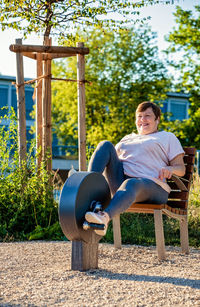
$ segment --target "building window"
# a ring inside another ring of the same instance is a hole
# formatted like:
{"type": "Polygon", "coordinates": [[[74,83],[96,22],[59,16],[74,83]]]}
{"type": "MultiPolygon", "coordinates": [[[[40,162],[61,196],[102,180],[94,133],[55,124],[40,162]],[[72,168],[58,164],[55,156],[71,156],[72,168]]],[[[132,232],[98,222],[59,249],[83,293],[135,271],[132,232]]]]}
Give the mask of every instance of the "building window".
{"type": "MultiPolygon", "coordinates": [[[[32,97],[33,95],[33,90],[34,89],[30,88],[31,89],[25,88],[25,99],[26,115],[26,119],[28,120],[32,120],[32,116],[31,118],[30,114],[33,110],[33,108],[34,102],[32,97]]],[[[14,109],[16,114],[17,114],[17,101],[16,90],[17,89],[13,88],[12,89],[11,104],[14,109]]]]}
{"type": "Polygon", "coordinates": [[[171,108],[170,113],[171,111],[172,115],[170,118],[172,120],[177,120],[175,119],[182,120],[187,118],[187,108],[186,104],[177,102],[178,103],[174,102],[171,102],[171,108]]]}
{"type": "Polygon", "coordinates": [[[0,116],[4,116],[4,115],[8,114],[8,109],[5,108],[2,110],[3,107],[8,107],[8,87],[4,86],[6,87],[0,86],[0,116]]]}
{"type": "Polygon", "coordinates": [[[181,121],[185,119],[188,119],[188,112],[189,104],[189,100],[184,98],[184,99],[179,98],[177,99],[170,98],[166,99],[162,104],[161,109],[163,113],[165,113],[167,114],[164,114],[164,118],[170,120],[179,120],[181,121]]]}
{"type": "Polygon", "coordinates": [[[11,106],[13,107],[16,114],[17,116],[17,99],[16,94],[16,90],[13,86],[11,93],[11,106]]]}
{"type": "Polygon", "coordinates": [[[25,96],[26,112],[26,118],[27,120],[31,120],[33,119],[30,114],[33,110],[33,108],[34,102],[32,96],[33,98],[33,90],[32,88],[30,89],[26,89],[25,92],[25,96]]]}

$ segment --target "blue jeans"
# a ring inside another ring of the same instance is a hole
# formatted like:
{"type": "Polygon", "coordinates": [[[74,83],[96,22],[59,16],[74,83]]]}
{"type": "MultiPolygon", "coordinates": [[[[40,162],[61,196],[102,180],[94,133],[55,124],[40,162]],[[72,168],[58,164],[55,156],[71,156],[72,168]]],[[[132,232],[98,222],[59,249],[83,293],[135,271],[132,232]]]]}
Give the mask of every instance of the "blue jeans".
{"type": "Polygon", "coordinates": [[[109,185],[111,192],[112,196],[111,202],[105,210],[109,215],[111,219],[116,215],[120,214],[130,207],[132,203],[138,203],[142,202],[149,203],[162,204],[167,202],[168,196],[168,192],[166,191],[160,186],[153,181],[149,179],[143,178],[135,178],[129,177],[124,174],[123,165],[119,159],[116,152],[115,148],[111,142],[107,141],[103,141],[99,143],[90,160],[88,168],[88,171],[93,171],[103,173],[109,185]]]}

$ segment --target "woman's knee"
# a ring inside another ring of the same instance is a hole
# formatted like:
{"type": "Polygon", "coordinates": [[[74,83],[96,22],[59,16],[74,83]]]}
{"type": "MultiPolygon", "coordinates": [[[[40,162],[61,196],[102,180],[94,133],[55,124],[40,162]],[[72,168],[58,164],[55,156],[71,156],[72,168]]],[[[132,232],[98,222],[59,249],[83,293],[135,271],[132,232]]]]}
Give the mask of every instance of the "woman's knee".
{"type": "Polygon", "coordinates": [[[114,146],[110,141],[109,141],[106,140],[102,141],[98,144],[96,149],[98,150],[102,149],[105,150],[103,149],[108,150],[115,147],[114,146]]]}
{"type": "Polygon", "coordinates": [[[131,190],[136,188],[139,184],[139,180],[136,178],[130,178],[126,179],[123,183],[120,188],[124,190],[131,190]]]}
{"type": "Polygon", "coordinates": [[[135,201],[135,199],[137,192],[136,193],[137,187],[137,179],[135,178],[128,178],[130,179],[126,179],[121,185],[117,191],[114,197],[115,201],[116,200],[120,199],[120,201],[129,205],[133,202],[135,201]]]}

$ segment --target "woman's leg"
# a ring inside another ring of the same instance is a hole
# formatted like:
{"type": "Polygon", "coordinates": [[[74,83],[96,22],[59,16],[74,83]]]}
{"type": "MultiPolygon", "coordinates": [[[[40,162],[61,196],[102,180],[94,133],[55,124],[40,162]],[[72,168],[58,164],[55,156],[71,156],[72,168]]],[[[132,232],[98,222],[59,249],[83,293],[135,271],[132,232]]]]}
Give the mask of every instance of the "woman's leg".
{"type": "Polygon", "coordinates": [[[90,160],[88,168],[88,171],[93,171],[103,173],[110,187],[111,193],[113,196],[117,190],[124,180],[125,179],[124,174],[122,162],[119,159],[116,152],[115,148],[111,142],[107,141],[103,141],[99,143],[90,160]]]}
{"type": "Polygon", "coordinates": [[[168,197],[168,193],[161,187],[157,184],[151,180],[143,178],[131,178],[124,181],[119,188],[112,199],[109,205],[104,211],[109,215],[110,219],[119,214],[123,212],[130,207],[132,203],[137,202],[137,203],[141,202],[161,204],[167,202],[168,197]]]}
{"type": "Polygon", "coordinates": [[[91,223],[105,224],[105,230],[95,230],[96,233],[100,235],[105,235],[107,230],[108,222],[116,215],[122,213],[131,206],[131,204],[135,202],[140,203],[140,202],[161,204],[167,202],[168,197],[168,193],[161,187],[157,184],[151,180],[142,178],[129,178],[124,181],[119,188],[115,194],[107,208],[104,211],[96,213],[92,212],[87,212],[85,216],[86,220],[91,223]]]}

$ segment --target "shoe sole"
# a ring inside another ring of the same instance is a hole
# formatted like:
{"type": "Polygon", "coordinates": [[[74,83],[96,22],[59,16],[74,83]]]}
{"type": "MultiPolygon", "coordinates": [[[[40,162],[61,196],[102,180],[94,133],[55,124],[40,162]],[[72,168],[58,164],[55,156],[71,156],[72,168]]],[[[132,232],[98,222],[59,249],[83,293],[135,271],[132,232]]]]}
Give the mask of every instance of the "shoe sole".
{"type": "Polygon", "coordinates": [[[95,213],[93,216],[93,212],[87,212],[85,215],[86,220],[90,223],[104,224],[100,218],[99,220],[95,213]]]}
{"type": "MultiPolygon", "coordinates": [[[[93,213],[91,212],[89,212],[85,214],[85,217],[86,221],[90,223],[103,224],[101,220],[96,217],[96,213],[95,216],[91,214],[93,213]]],[[[102,230],[100,230],[94,229],[95,233],[101,236],[104,236],[106,234],[107,228],[106,226],[106,229],[102,230]]]]}

